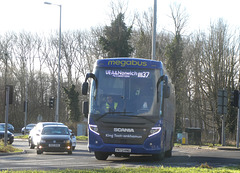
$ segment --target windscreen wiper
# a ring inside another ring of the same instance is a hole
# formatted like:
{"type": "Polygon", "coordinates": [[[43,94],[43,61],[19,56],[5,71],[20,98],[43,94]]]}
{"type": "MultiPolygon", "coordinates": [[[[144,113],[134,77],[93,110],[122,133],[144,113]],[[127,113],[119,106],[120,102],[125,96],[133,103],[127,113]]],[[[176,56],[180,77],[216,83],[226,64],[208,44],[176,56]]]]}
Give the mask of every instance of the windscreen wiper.
{"type": "Polygon", "coordinates": [[[154,121],[150,119],[145,117],[146,116],[133,115],[129,115],[123,114],[125,115],[120,115],[122,116],[135,117],[144,119],[149,121],[153,123],[154,123],[154,121]]]}
{"type": "Polygon", "coordinates": [[[102,118],[106,116],[106,115],[113,114],[124,114],[125,115],[127,113],[133,113],[131,112],[116,112],[112,111],[114,112],[107,112],[102,115],[95,120],[97,121],[102,118]]]}

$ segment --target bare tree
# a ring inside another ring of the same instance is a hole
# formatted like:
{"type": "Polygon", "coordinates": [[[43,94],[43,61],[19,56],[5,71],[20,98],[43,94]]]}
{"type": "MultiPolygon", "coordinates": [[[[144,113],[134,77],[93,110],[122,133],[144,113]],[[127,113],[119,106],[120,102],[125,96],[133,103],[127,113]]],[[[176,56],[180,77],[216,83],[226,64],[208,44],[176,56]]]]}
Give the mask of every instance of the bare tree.
{"type": "Polygon", "coordinates": [[[188,60],[187,58],[183,56],[184,47],[185,47],[184,39],[182,33],[184,27],[187,20],[186,16],[184,11],[181,10],[180,5],[175,5],[173,9],[173,7],[171,7],[172,14],[171,12],[175,30],[173,41],[172,39],[171,43],[167,46],[166,51],[166,58],[167,68],[174,84],[175,85],[176,97],[177,108],[176,115],[176,129],[177,131],[181,131],[185,130],[186,126],[185,121],[187,117],[186,118],[186,113],[188,109],[189,106],[186,104],[188,100],[187,91],[187,90],[189,83],[187,76],[188,76],[188,72],[189,70],[187,68],[188,60]]]}
{"type": "Polygon", "coordinates": [[[186,9],[182,9],[181,4],[172,4],[174,5],[170,5],[171,13],[171,18],[172,18],[174,23],[175,35],[182,33],[181,34],[185,33],[184,32],[185,27],[186,28],[189,16],[186,11],[186,9]]]}
{"type": "Polygon", "coordinates": [[[218,89],[222,89],[231,86],[232,80],[234,77],[229,75],[236,75],[236,72],[233,71],[236,64],[236,59],[233,57],[236,57],[236,51],[231,41],[231,37],[228,33],[227,25],[220,19],[216,24],[212,24],[210,30],[210,34],[205,43],[204,48],[204,57],[202,60],[202,64],[205,68],[204,67],[204,72],[202,77],[203,85],[202,89],[207,97],[207,101],[209,106],[208,108],[209,112],[208,113],[212,118],[216,126],[219,137],[219,142],[221,135],[221,117],[217,113],[217,95],[218,89]]]}

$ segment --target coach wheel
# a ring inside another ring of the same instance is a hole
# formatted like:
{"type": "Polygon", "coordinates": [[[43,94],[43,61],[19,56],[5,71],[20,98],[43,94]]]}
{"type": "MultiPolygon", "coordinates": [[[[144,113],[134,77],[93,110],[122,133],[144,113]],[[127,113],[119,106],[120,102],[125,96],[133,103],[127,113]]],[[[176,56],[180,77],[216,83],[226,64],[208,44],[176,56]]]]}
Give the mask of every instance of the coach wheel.
{"type": "Polygon", "coordinates": [[[109,154],[108,153],[100,152],[95,152],[95,158],[98,160],[106,160],[108,158],[109,154]]]}

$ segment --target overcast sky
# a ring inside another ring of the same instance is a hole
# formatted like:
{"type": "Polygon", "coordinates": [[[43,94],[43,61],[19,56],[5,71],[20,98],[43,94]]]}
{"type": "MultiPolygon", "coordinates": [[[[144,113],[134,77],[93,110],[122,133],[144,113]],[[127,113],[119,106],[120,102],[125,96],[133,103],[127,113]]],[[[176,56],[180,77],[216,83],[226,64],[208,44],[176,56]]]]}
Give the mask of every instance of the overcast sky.
{"type": "MultiPolygon", "coordinates": [[[[195,30],[205,30],[210,26],[210,22],[214,22],[221,17],[231,28],[239,28],[240,26],[239,14],[240,0],[157,0],[157,30],[165,29],[168,30],[173,30],[172,20],[168,17],[170,14],[170,5],[174,3],[181,4],[182,9],[186,8],[186,11],[189,16],[188,28],[187,31],[192,32],[195,30]]],[[[0,0],[0,34],[11,31],[18,32],[22,31],[33,32],[48,32],[58,30],[59,26],[59,7],[57,6],[44,4],[45,0],[0,0]]],[[[110,23],[110,19],[109,15],[111,12],[110,1],[117,2],[117,0],[48,0],[48,2],[62,5],[62,31],[70,30],[85,29],[89,29],[92,27],[107,25],[110,23]]],[[[123,0],[128,2],[128,16],[124,17],[127,19],[136,12],[142,13],[150,8],[153,8],[154,0],[123,0]]]]}

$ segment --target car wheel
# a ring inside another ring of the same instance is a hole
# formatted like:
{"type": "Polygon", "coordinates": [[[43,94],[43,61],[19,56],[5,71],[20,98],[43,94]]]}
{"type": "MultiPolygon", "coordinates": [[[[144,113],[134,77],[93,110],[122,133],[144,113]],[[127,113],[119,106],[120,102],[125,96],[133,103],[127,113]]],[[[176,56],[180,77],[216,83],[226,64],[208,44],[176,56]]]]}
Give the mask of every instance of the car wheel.
{"type": "Polygon", "coordinates": [[[43,152],[44,151],[38,150],[37,149],[37,154],[42,154],[43,152]]]}
{"type": "Polygon", "coordinates": [[[10,139],[9,144],[12,144],[13,142],[13,140],[11,140],[10,139]]]}
{"type": "Polygon", "coordinates": [[[33,145],[32,143],[30,146],[30,149],[34,149],[35,147],[34,143],[33,145]]]}
{"type": "Polygon", "coordinates": [[[35,147],[35,146],[32,142],[31,138],[30,137],[29,142],[30,149],[34,149],[35,147]]]}
{"type": "Polygon", "coordinates": [[[35,147],[35,146],[32,142],[31,140],[30,145],[30,149],[34,149],[35,147]]]}

